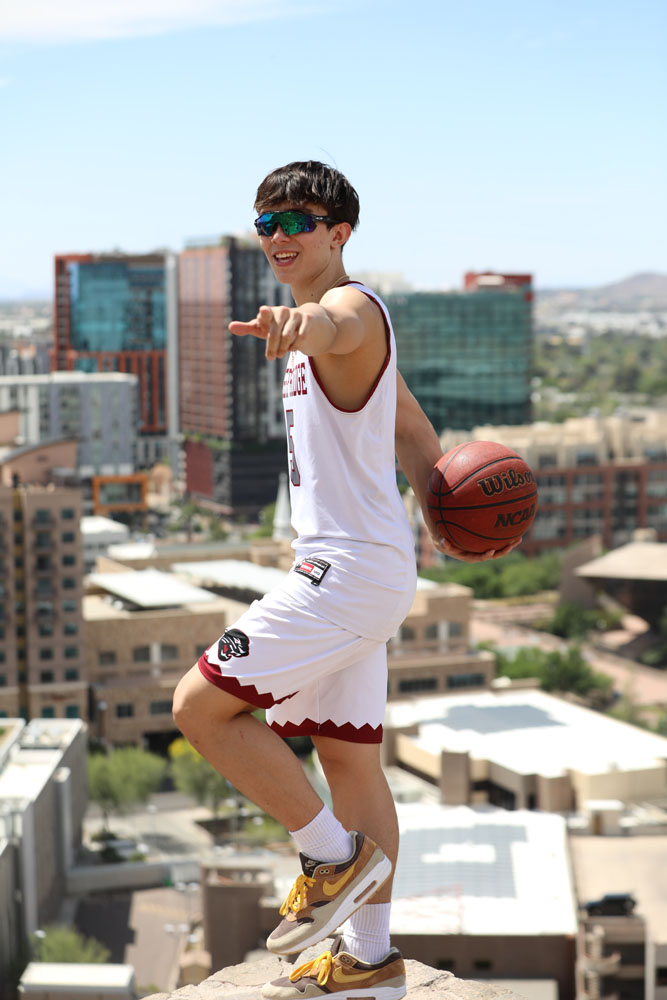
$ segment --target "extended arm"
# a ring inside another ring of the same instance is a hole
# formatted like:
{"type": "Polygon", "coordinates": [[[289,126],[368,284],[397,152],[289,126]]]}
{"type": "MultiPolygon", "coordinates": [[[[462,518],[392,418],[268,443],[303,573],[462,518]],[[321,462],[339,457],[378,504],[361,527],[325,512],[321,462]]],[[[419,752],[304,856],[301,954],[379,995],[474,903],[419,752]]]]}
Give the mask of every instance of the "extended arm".
{"type": "Polygon", "coordinates": [[[417,401],[408,388],[401,375],[397,372],[397,402],[395,444],[396,454],[401,468],[414,492],[423,512],[424,519],[436,548],[443,553],[468,562],[475,562],[503,556],[513,549],[519,542],[480,554],[468,552],[457,548],[443,538],[433,528],[427,505],[427,485],[433,467],[443,453],[436,432],[417,401]]]}
{"type": "Polygon", "coordinates": [[[282,306],[261,306],[255,319],[248,322],[233,321],[229,325],[230,333],[239,336],[250,335],[266,340],[266,357],[270,360],[284,357],[290,351],[297,350],[312,357],[328,354],[350,354],[361,346],[369,325],[377,324],[378,320],[374,313],[374,308],[362,294],[354,289],[341,288],[328,291],[319,303],[307,302],[293,308],[282,306]]]}

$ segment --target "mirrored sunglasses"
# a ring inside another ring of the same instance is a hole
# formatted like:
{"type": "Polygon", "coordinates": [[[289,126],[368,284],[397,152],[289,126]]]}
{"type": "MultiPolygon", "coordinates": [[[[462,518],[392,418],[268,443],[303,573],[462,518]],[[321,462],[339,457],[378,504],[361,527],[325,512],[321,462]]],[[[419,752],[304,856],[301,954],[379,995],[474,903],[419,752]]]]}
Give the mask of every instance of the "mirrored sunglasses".
{"type": "Polygon", "coordinates": [[[338,221],[326,216],[307,213],[297,210],[288,210],[286,211],[264,213],[255,220],[254,225],[259,235],[270,237],[274,234],[276,227],[280,226],[286,236],[290,236],[301,233],[308,233],[314,231],[318,222],[323,222],[334,224],[338,221]]]}

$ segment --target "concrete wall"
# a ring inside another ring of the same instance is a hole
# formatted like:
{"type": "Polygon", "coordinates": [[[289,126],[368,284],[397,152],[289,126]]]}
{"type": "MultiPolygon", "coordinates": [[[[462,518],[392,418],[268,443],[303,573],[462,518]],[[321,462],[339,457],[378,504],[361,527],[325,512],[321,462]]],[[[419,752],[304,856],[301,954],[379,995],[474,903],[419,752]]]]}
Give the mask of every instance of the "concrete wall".
{"type": "Polygon", "coordinates": [[[468,978],[483,977],[495,980],[503,978],[520,979],[555,979],[559,984],[559,1000],[575,1000],[575,972],[576,942],[574,937],[549,935],[429,935],[392,934],[392,944],[399,948],[406,959],[413,959],[436,968],[448,969],[458,977],[468,978]]]}
{"type": "Polygon", "coordinates": [[[623,801],[662,800],[667,796],[667,762],[661,762],[654,767],[635,771],[627,770],[612,771],[599,774],[588,774],[576,771],[571,771],[571,781],[579,808],[585,800],[619,800],[623,801]]]}

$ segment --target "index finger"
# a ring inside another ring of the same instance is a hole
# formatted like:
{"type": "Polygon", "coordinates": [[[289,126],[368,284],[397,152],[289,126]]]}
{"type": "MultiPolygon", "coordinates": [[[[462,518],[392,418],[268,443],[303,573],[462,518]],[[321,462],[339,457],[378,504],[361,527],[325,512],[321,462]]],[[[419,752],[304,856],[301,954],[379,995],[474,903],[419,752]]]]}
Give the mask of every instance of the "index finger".
{"type": "Polygon", "coordinates": [[[228,328],[231,333],[238,336],[253,335],[261,339],[266,339],[268,332],[261,327],[256,319],[248,322],[233,321],[228,324],[228,328]]]}

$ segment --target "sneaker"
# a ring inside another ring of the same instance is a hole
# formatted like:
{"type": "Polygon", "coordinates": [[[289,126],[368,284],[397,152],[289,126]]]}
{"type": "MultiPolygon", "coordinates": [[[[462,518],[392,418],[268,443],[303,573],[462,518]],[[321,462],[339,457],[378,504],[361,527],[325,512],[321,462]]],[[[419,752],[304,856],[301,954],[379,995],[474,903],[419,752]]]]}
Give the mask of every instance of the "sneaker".
{"type": "Polygon", "coordinates": [[[391,862],[371,839],[355,831],[350,831],[353,841],[353,852],[350,858],[341,862],[325,863],[300,854],[302,870],[280,910],[283,920],[267,939],[267,948],[273,953],[286,955],[295,954],[325,939],[356,910],[370,899],[392,872],[391,862]]]}
{"type": "Polygon", "coordinates": [[[330,950],[294,969],[290,975],[266,984],[261,992],[265,1000],[314,1000],[321,997],[340,996],[347,1000],[366,998],[370,1000],[401,1000],[407,993],[405,965],[399,950],[393,947],[384,958],[376,963],[364,963],[342,949],[342,936],[336,939],[330,950]]]}

